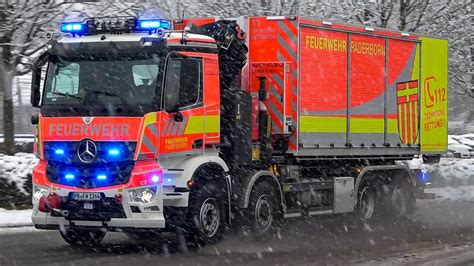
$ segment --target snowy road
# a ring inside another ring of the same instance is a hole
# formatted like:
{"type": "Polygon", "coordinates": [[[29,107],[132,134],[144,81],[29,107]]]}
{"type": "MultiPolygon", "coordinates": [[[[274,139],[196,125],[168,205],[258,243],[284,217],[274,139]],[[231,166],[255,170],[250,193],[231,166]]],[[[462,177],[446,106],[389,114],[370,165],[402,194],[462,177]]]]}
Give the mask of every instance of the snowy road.
{"type": "Polygon", "coordinates": [[[0,265],[13,264],[76,264],[127,265],[138,262],[142,264],[146,262],[152,263],[194,265],[221,265],[225,263],[253,265],[276,264],[299,264],[328,263],[332,264],[365,263],[376,265],[385,262],[390,265],[404,263],[418,264],[418,258],[422,262],[437,261],[441,266],[447,263],[443,260],[450,254],[458,254],[456,263],[473,262],[474,258],[474,223],[474,202],[470,200],[457,201],[436,199],[419,201],[417,211],[413,222],[407,222],[402,225],[393,225],[381,227],[355,226],[344,217],[330,218],[317,217],[309,219],[291,220],[280,233],[266,240],[244,235],[236,230],[227,234],[228,238],[215,245],[205,247],[199,250],[192,250],[187,253],[181,252],[173,238],[169,236],[167,244],[159,244],[153,249],[135,244],[124,235],[118,233],[110,234],[106,237],[104,245],[96,249],[84,248],[72,248],[64,243],[57,232],[40,232],[25,228],[0,232],[0,265]]]}

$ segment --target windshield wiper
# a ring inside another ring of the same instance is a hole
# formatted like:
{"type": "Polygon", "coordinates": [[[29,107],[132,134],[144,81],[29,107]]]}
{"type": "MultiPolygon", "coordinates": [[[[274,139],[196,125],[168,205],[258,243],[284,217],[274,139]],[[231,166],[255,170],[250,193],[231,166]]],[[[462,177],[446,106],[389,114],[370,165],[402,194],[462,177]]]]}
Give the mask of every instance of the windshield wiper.
{"type": "Polygon", "coordinates": [[[90,92],[98,94],[100,94],[108,96],[115,97],[119,98],[121,102],[125,105],[127,105],[127,104],[126,100],[119,95],[117,94],[105,91],[103,91],[88,89],[84,88],[84,90],[90,92]]]}
{"type": "Polygon", "coordinates": [[[55,95],[57,95],[64,96],[68,98],[72,98],[77,99],[83,106],[84,102],[84,99],[78,96],[71,94],[59,92],[52,91],[51,93],[55,95]]]}

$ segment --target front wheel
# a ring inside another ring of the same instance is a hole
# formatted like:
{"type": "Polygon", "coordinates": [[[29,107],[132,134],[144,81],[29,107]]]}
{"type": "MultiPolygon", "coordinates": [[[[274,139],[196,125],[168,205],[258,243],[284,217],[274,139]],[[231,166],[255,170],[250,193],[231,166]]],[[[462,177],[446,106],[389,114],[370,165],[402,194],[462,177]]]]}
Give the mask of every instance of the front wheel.
{"type": "Polygon", "coordinates": [[[191,199],[191,214],[189,218],[188,223],[190,229],[186,230],[186,236],[188,244],[194,245],[195,244],[211,244],[217,242],[222,236],[224,227],[225,215],[223,201],[220,191],[214,186],[210,184],[207,184],[193,195],[191,199]]]}
{"type": "Polygon", "coordinates": [[[91,246],[98,245],[102,241],[105,236],[106,232],[100,231],[75,230],[67,229],[69,230],[60,230],[60,233],[63,239],[69,244],[73,246],[91,246]]]}

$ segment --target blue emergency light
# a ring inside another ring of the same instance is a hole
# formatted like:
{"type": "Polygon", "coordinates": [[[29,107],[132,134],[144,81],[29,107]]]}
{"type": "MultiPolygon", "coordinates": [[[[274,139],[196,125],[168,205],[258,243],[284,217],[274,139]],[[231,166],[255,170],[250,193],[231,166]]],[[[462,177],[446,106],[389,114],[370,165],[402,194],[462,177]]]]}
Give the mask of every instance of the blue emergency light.
{"type": "Polygon", "coordinates": [[[66,179],[71,180],[75,178],[74,174],[69,174],[71,173],[65,175],[65,177],[66,179]]]}
{"type": "Polygon", "coordinates": [[[107,179],[107,175],[102,174],[98,174],[100,175],[97,175],[97,179],[100,180],[106,180],[107,179]]]}
{"type": "Polygon", "coordinates": [[[426,170],[422,170],[418,172],[418,181],[423,184],[425,184],[429,182],[430,182],[430,173],[426,170]]]}
{"type": "Polygon", "coordinates": [[[80,22],[63,22],[65,23],[61,23],[61,30],[62,32],[71,33],[75,33],[77,34],[84,33],[86,29],[86,25],[84,23],[80,22]]]}
{"type": "Polygon", "coordinates": [[[138,29],[141,30],[155,30],[161,28],[165,29],[169,29],[171,28],[171,24],[170,21],[164,20],[158,19],[160,20],[139,20],[138,23],[138,29]]]}
{"type": "Polygon", "coordinates": [[[116,148],[113,148],[108,150],[108,154],[112,156],[118,156],[120,154],[120,150],[116,148]]]}
{"type": "Polygon", "coordinates": [[[152,19],[140,20],[135,17],[117,17],[113,18],[101,17],[96,18],[87,18],[80,22],[62,22],[60,28],[62,32],[80,36],[85,35],[106,33],[113,32],[126,32],[141,31],[154,32],[160,35],[164,35],[164,33],[172,28],[171,21],[163,19],[152,19]]]}

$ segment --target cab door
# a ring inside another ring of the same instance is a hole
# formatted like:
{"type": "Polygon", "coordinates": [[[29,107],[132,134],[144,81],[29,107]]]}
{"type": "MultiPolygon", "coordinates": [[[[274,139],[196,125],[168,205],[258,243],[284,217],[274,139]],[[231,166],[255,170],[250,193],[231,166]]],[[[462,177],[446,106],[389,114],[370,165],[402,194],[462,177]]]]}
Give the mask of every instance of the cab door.
{"type": "Polygon", "coordinates": [[[160,154],[185,154],[202,153],[204,148],[205,111],[203,97],[204,86],[203,77],[203,58],[198,56],[189,56],[183,53],[170,53],[166,61],[166,65],[163,94],[162,93],[163,112],[160,119],[161,134],[160,139],[160,154]]]}

